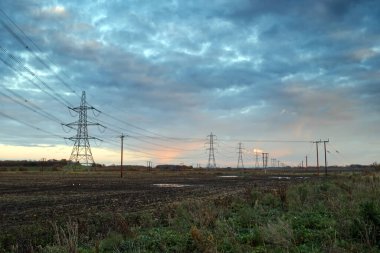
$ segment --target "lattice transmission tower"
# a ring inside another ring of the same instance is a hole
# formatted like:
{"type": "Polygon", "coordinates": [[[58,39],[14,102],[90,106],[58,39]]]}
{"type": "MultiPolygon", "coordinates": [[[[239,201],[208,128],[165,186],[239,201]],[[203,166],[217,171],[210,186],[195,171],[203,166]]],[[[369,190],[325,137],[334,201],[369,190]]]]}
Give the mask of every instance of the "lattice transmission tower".
{"type": "Polygon", "coordinates": [[[262,159],[263,167],[264,168],[266,169],[268,165],[268,157],[269,153],[264,153],[263,151],[262,155],[262,159]]]}
{"type": "Polygon", "coordinates": [[[238,145],[238,159],[237,168],[244,168],[242,153],[243,149],[242,147],[242,143],[240,142],[238,145]]]}
{"type": "Polygon", "coordinates": [[[260,167],[259,156],[259,151],[258,153],[255,149],[255,168],[259,168],[260,167]]]}
{"type": "Polygon", "coordinates": [[[214,143],[216,136],[217,135],[213,135],[212,131],[210,135],[208,135],[209,141],[209,147],[207,149],[209,152],[208,163],[207,168],[216,168],[216,165],[214,151],[214,143]]]}
{"type": "Polygon", "coordinates": [[[76,136],[65,138],[74,141],[73,148],[69,160],[73,162],[77,162],[83,165],[89,166],[95,163],[93,157],[90,146],[89,140],[101,140],[95,137],[88,136],[88,126],[98,126],[105,127],[98,123],[89,122],[87,119],[87,110],[94,110],[100,113],[100,111],[93,107],[87,105],[86,98],[86,94],[83,90],[81,98],[81,103],[79,107],[69,107],[69,109],[77,113],[78,113],[78,121],[77,121],[64,125],[71,128],[75,126],[77,127],[77,132],[76,136]]]}

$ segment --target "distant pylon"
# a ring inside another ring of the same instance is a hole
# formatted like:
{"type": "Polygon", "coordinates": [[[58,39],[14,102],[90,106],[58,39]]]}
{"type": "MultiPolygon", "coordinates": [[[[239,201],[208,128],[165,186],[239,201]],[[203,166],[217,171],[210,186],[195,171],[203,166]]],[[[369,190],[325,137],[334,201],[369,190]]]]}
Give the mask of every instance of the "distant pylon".
{"type": "Polygon", "coordinates": [[[242,155],[242,144],[240,141],[238,148],[238,159],[237,168],[244,168],[243,160],[242,155]]]}
{"type": "Polygon", "coordinates": [[[255,166],[256,168],[260,167],[259,158],[259,152],[255,151],[255,166]]]}
{"type": "Polygon", "coordinates": [[[263,151],[262,156],[263,168],[267,168],[268,162],[268,153],[264,153],[263,151]]]}
{"type": "Polygon", "coordinates": [[[209,151],[209,155],[207,168],[216,168],[216,165],[214,151],[214,139],[216,136],[217,135],[213,135],[212,131],[210,135],[208,135],[209,139],[209,148],[206,149],[209,151]]]}
{"type": "Polygon", "coordinates": [[[81,103],[79,107],[69,108],[71,110],[78,113],[79,117],[78,121],[67,124],[65,125],[69,127],[77,126],[77,135],[66,139],[74,141],[73,148],[69,160],[74,162],[78,162],[83,165],[89,166],[95,163],[92,154],[89,141],[91,139],[96,139],[101,140],[94,137],[88,137],[88,131],[87,126],[94,125],[103,126],[98,123],[87,122],[87,110],[93,110],[100,111],[91,106],[88,106],[86,102],[86,96],[85,91],[82,91],[81,103]]]}

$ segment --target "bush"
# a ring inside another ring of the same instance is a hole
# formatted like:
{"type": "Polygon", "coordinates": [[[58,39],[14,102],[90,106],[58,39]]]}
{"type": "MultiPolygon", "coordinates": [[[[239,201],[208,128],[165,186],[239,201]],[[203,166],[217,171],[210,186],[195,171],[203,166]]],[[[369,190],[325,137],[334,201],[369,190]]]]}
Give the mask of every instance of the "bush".
{"type": "Polygon", "coordinates": [[[318,246],[329,247],[333,245],[336,232],[335,227],[335,220],[331,218],[328,214],[324,213],[316,212],[304,212],[297,214],[291,218],[291,222],[294,233],[294,241],[295,245],[300,245],[304,244],[312,246],[318,246]]]}
{"type": "Polygon", "coordinates": [[[380,249],[380,209],[378,204],[371,201],[366,201],[360,204],[358,219],[357,217],[353,224],[352,229],[354,238],[359,239],[363,243],[364,243],[368,246],[375,246],[377,245],[380,249]]]}
{"type": "Polygon", "coordinates": [[[110,233],[107,238],[103,239],[99,244],[99,249],[101,253],[116,252],[117,252],[122,244],[123,240],[123,236],[117,233],[110,233]]]}
{"type": "Polygon", "coordinates": [[[146,231],[142,231],[142,234],[133,239],[128,239],[122,242],[119,249],[123,252],[190,252],[194,250],[194,246],[188,233],[179,233],[175,231],[168,228],[154,228],[146,231]]]}

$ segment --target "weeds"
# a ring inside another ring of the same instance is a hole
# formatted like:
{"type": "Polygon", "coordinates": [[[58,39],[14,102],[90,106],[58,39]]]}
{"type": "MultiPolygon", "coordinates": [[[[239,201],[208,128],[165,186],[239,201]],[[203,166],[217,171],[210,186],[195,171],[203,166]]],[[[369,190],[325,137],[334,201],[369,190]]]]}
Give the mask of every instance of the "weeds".
{"type": "Polygon", "coordinates": [[[70,220],[66,223],[66,226],[59,226],[55,223],[52,223],[53,228],[55,233],[54,235],[55,235],[56,244],[64,249],[69,253],[77,253],[78,251],[78,223],[70,220]]]}
{"type": "Polygon", "coordinates": [[[268,190],[261,190],[256,187],[248,188],[238,195],[206,200],[189,200],[171,205],[161,210],[149,211],[124,215],[118,214],[95,217],[86,225],[71,221],[62,226],[53,223],[55,243],[41,248],[40,252],[199,252],[380,252],[380,180],[377,174],[368,174],[363,176],[355,175],[323,180],[312,180],[296,185],[268,190]]]}

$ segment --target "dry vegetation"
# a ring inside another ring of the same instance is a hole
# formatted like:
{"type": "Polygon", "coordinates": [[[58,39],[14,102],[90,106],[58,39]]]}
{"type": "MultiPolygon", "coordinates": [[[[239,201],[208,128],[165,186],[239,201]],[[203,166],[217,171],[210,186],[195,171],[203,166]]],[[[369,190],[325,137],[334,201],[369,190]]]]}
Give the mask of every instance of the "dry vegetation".
{"type": "Polygon", "coordinates": [[[376,172],[363,174],[343,173],[338,176],[316,177],[312,174],[304,175],[277,175],[239,170],[202,171],[198,170],[168,171],[129,169],[122,180],[116,169],[112,172],[77,172],[69,171],[47,172],[0,172],[0,207],[1,219],[0,252],[185,252],[379,252],[380,240],[380,179],[376,172]],[[186,187],[159,187],[155,184],[180,184],[186,187]],[[233,174],[239,177],[219,177],[233,174]]]}

